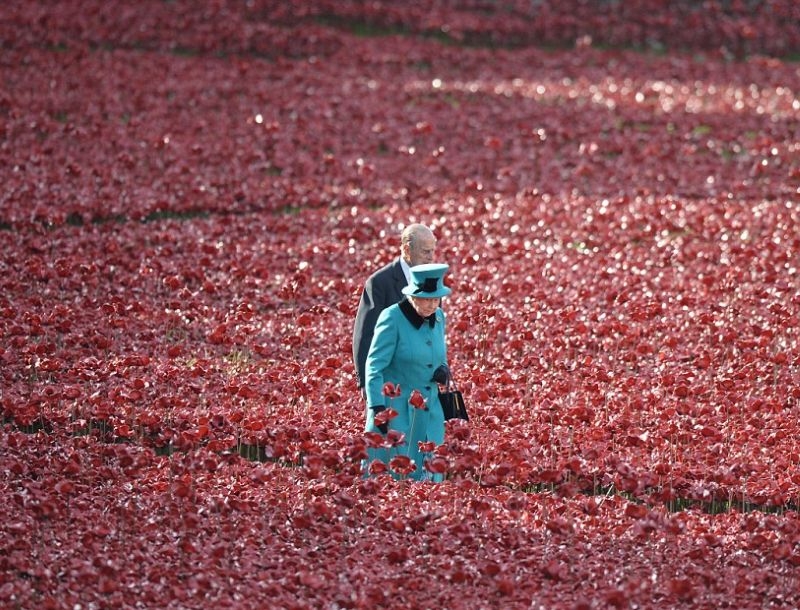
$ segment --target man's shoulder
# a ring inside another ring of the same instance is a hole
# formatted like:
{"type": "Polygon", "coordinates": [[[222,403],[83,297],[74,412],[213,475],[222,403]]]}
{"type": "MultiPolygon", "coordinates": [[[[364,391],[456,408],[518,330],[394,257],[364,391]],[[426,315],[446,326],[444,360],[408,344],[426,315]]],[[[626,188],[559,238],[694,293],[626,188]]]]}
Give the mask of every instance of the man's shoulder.
{"type": "Polygon", "coordinates": [[[379,318],[396,318],[403,315],[398,303],[395,303],[384,308],[379,314],[379,318]]]}
{"type": "Polygon", "coordinates": [[[394,259],[377,270],[368,279],[372,282],[386,280],[395,277],[398,271],[402,274],[402,270],[399,259],[394,259]]]}

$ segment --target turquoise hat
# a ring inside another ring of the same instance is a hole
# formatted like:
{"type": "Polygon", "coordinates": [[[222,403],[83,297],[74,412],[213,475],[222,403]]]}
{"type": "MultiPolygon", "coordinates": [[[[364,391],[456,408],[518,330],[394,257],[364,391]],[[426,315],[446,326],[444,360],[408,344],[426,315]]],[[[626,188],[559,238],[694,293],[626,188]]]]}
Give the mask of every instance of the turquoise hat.
{"type": "Polygon", "coordinates": [[[449,268],[448,264],[441,264],[432,263],[414,266],[410,268],[411,276],[411,283],[402,289],[402,294],[422,298],[440,298],[451,294],[451,290],[443,282],[443,277],[449,268]]]}

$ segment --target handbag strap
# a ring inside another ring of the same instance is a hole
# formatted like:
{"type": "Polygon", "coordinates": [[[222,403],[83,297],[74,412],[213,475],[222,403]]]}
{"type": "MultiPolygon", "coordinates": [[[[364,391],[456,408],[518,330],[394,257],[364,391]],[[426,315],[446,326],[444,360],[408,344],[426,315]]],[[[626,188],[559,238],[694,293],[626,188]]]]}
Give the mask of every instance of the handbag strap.
{"type": "Polygon", "coordinates": [[[446,387],[446,391],[450,392],[453,391],[458,391],[458,388],[456,383],[454,379],[453,378],[452,373],[449,373],[447,379],[446,387]]]}

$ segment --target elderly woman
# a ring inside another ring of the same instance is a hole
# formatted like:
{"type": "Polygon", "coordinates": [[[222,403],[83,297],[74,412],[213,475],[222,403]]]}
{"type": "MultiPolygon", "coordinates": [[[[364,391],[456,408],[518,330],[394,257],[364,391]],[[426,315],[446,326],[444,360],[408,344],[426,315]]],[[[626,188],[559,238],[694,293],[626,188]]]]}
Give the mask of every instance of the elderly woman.
{"type": "Polygon", "coordinates": [[[417,480],[441,480],[441,475],[434,475],[426,470],[424,464],[426,453],[420,451],[419,442],[426,442],[431,446],[441,444],[444,439],[444,418],[438,395],[438,385],[434,378],[437,369],[448,364],[445,337],[445,314],[440,308],[441,298],[450,294],[451,290],[444,285],[443,278],[449,266],[445,264],[424,264],[411,267],[411,283],[402,290],[406,298],[382,311],[377,321],[366,363],[365,386],[367,398],[366,431],[386,433],[391,429],[403,434],[403,443],[397,446],[369,449],[369,463],[378,460],[389,465],[393,457],[403,455],[408,457],[416,468],[407,476],[417,480]],[[389,407],[397,412],[397,416],[387,421],[386,414],[379,415],[389,407]]]}

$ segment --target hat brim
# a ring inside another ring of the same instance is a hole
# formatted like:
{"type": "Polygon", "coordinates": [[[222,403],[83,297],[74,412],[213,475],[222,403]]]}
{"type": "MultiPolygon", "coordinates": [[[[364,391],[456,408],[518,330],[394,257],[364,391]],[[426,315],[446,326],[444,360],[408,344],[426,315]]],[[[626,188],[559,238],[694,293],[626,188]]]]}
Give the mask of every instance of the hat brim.
{"type": "Polygon", "coordinates": [[[452,292],[450,288],[442,287],[433,292],[416,292],[417,288],[416,286],[406,286],[401,290],[402,294],[419,298],[441,298],[450,295],[452,292]]]}

